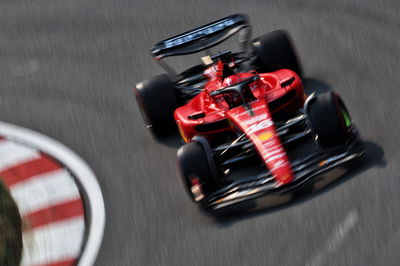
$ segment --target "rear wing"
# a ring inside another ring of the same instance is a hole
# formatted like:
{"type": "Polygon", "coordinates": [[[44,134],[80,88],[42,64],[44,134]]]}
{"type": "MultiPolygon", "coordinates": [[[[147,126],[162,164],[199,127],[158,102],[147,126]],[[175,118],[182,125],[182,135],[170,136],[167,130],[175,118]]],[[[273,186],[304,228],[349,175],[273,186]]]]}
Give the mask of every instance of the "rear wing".
{"type": "MultiPolygon", "coordinates": [[[[248,19],[246,15],[242,14],[234,14],[203,26],[181,34],[159,42],[152,47],[150,51],[153,57],[157,60],[170,56],[182,55],[194,53],[205,50],[218,44],[230,37],[234,34],[245,28],[249,28],[248,19]]],[[[239,41],[248,43],[247,42],[249,31],[245,37],[247,39],[239,41]]]]}

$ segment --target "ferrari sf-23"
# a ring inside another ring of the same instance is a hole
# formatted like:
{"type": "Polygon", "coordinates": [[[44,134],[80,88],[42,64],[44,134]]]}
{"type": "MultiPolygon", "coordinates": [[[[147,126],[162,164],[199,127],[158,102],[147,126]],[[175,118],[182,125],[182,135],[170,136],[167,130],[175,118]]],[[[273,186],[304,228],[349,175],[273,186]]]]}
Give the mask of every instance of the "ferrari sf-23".
{"type": "Polygon", "coordinates": [[[360,157],[363,153],[363,145],[346,107],[339,95],[333,91],[305,96],[302,83],[302,70],[290,37],[284,30],[277,30],[251,40],[247,15],[235,14],[157,43],[151,50],[152,57],[168,72],[137,84],[134,92],[145,123],[156,139],[163,138],[177,129],[185,143],[177,152],[178,168],[185,187],[192,200],[208,210],[215,210],[266,195],[288,193],[318,177],[322,173],[360,157]],[[163,58],[172,56],[192,54],[201,51],[205,52],[201,63],[178,74],[163,58]],[[239,37],[239,52],[224,50],[212,54],[210,49],[237,33],[239,37]],[[239,170],[250,165],[257,166],[250,174],[235,175],[239,170]],[[300,153],[295,149],[306,144],[311,145],[300,153]]]}

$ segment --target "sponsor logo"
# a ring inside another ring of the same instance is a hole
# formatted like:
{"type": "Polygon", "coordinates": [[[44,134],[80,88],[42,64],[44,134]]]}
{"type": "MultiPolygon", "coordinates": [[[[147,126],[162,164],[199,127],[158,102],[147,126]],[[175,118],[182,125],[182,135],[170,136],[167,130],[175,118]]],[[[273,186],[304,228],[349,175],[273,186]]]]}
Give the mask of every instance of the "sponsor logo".
{"type": "Polygon", "coordinates": [[[268,162],[273,161],[277,159],[279,159],[285,156],[285,155],[284,153],[280,153],[272,156],[264,156],[268,158],[266,161],[268,162]]]}
{"type": "Polygon", "coordinates": [[[231,19],[227,19],[213,24],[207,27],[201,28],[178,37],[164,41],[164,49],[168,49],[169,48],[187,43],[201,38],[207,35],[209,35],[222,30],[234,24],[236,22],[235,21],[231,19]]]}
{"type": "Polygon", "coordinates": [[[280,160],[276,162],[275,162],[273,167],[269,170],[273,171],[277,169],[288,165],[288,164],[289,163],[284,160],[280,160]]]}
{"type": "Polygon", "coordinates": [[[269,139],[274,135],[271,131],[268,131],[263,133],[259,135],[258,134],[258,138],[262,141],[265,141],[269,139]]]}
{"type": "Polygon", "coordinates": [[[262,153],[263,158],[267,163],[271,162],[273,163],[273,167],[269,170],[273,171],[277,169],[288,165],[288,162],[284,159],[281,158],[286,156],[286,155],[285,151],[279,146],[274,146],[276,147],[270,147],[262,153]]]}
{"type": "Polygon", "coordinates": [[[246,131],[247,134],[250,134],[264,129],[272,126],[273,124],[273,122],[269,119],[260,122],[256,124],[251,125],[246,131]]]}
{"type": "Polygon", "coordinates": [[[243,122],[243,124],[247,126],[263,120],[267,119],[267,115],[265,114],[261,114],[261,115],[253,117],[243,122]]]}
{"type": "Polygon", "coordinates": [[[270,146],[275,146],[271,148],[273,148],[277,146],[277,145],[273,139],[271,139],[267,142],[263,143],[264,148],[268,149],[272,147],[270,146]]]}
{"type": "Polygon", "coordinates": [[[278,147],[272,147],[272,149],[267,150],[263,152],[263,157],[267,157],[272,156],[278,154],[284,154],[284,152],[282,148],[278,147]]]}

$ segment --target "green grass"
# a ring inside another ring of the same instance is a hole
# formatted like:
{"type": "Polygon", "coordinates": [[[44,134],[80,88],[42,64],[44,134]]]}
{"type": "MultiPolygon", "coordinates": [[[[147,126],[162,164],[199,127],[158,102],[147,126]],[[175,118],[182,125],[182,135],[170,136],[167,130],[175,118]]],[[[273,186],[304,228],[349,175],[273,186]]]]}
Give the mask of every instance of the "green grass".
{"type": "Polygon", "coordinates": [[[0,180],[0,265],[5,266],[12,266],[20,264],[22,248],[22,240],[21,219],[16,205],[14,201],[11,197],[8,191],[0,180]]]}

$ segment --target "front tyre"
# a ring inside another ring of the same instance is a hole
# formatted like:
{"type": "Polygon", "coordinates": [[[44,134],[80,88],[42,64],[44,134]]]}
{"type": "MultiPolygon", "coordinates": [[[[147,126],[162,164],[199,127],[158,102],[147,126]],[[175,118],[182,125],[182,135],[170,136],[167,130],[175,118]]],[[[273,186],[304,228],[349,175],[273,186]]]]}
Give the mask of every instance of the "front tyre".
{"type": "Polygon", "coordinates": [[[212,154],[208,154],[207,150],[205,148],[200,142],[195,141],[186,144],[180,147],[177,153],[178,168],[184,185],[192,200],[198,202],[202,200],[205,196],[216,189],[215,180],[214,182],[213,175],[214,171],[213,167],[216,167],[210,162],[210,158],[212,158],[212,154]]]}
{"type": "Polygon", "coordinates": [[[325,147],[330,147],[343,144],[354,137],[352,121],[348,111],[342,99],[334,92],[330,91],[319,95],[312,99],[306,107],[310,124],[315,133],[317,134],[319,143],[325,147]]]}
{"type": "Polygon", "coordinates": [[[144,122],[156,138],[162,138],[176,131],[176,126],[173,114],[178,104],[176,90],[167,75],[159,75],[137,84],[135,88],[133,89],[135,94],[136,100],[141,112],[144,122]]]}

